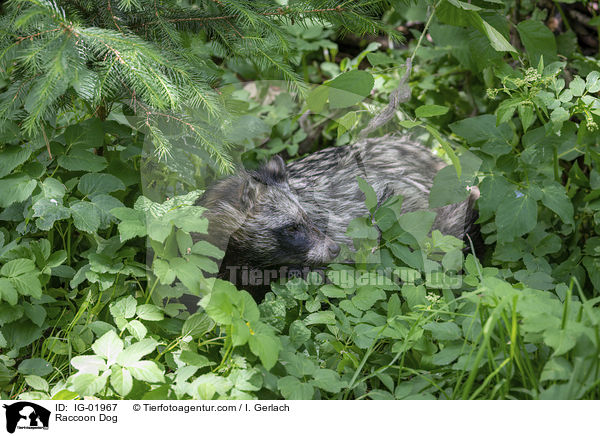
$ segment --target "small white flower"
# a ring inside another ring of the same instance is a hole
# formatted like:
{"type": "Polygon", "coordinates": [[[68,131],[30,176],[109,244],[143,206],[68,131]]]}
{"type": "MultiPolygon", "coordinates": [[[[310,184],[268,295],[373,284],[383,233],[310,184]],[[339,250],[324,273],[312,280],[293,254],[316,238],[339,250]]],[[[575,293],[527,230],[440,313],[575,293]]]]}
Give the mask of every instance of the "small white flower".
{"type": "Polygon", "coordinates": [[[438,295],[432,293],[428,293],[425,297],[431,304],[435,304],[438,300],[439,301],[441,297],[438,295]]]}
{"type": "Polygon", "coordinates": [[[50,202],[56,205],[58,204],[58,201],[55,199],[51,199],[50,202]]]}

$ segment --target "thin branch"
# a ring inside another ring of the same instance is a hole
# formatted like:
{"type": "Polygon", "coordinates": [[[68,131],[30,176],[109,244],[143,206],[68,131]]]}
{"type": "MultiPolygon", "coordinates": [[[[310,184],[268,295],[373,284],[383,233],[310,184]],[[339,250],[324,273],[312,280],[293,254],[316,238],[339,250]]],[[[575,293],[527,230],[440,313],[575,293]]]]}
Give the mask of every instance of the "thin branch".
{"type": "Polygon", "coordinates": [[[107,0],[107,9],[110,15],[115,26],[121,34],[122,33],[123,33],[122,29],[121,29],[116,20],[116,18],[112,10],[111,1],[112,0],[107,0]]]}
{"type": "Polygon", "coordinates": [[[42,131],[46,146],[49,156],[50,160],[52,160],[53,159],[50,148],[49,142],[47,138],[47,136],[45,132],[44,126],[42,124],[42,131]]]}
{"type": "MultiPolygon", "coordinates": [[[[258,13],[258,15],[267,16],[282,16],[289,15],[293,13],[301,15],[319,13],[335,12],[340,13],[348,10],[340,6],[333,8],[329,8],[315,9],[303,11],[296,11],[289,8],[284,9],[280,8],[273,12],[268,12],[258,13]]],[[[240,14],[232,14],[228,15],[207,17],[195,17],[171,19],[164,20],[171,23],[186,22],[199,22],[218,21],[239,18],[240,14]]],[[[152,22],[145,23],[133,27],[145,27],[156,24],[156,20],[152,22]]]]}
{"type": "Polygon", "coordinates": [[[407,102],[411,96],[411,89],[408,83],[412,70],[412,65],[415,57],[424,37],[428,30],[436,10],[442,0],[439,0],[433,7],[415,48],[411,56],[407,59],[405,64],[406,68],[405,74],[401,79],[398,86],[390,95],[388,104],[380,113],[373,117],[369,123],[359,134],[359,138],[365,138],[367,135],[390,121],[393,117],[399,104],[407,102]]]}
{"type": "Polygon", "coordinates": [[[25,40],[33,40],[34,38],[50,32],[54,32],[60,30],[61,30],[61,26],[56,28],[47,30],[36,33],[31,35],[23,36],[16,38],[16,44],[19,44],[25,40]]]}

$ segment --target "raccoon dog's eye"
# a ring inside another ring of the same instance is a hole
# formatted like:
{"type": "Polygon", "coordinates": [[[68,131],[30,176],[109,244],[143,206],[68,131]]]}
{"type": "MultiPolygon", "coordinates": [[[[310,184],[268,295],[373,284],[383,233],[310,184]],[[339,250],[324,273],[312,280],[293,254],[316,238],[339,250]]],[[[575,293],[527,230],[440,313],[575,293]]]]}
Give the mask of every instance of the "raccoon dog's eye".
{"type": "Polygon", "coordinates": [[[287,226],[286,230],[291,233],[295,233],[295,232],[299,231],[300,227],[299,224],[295,223],[287,226]]]}

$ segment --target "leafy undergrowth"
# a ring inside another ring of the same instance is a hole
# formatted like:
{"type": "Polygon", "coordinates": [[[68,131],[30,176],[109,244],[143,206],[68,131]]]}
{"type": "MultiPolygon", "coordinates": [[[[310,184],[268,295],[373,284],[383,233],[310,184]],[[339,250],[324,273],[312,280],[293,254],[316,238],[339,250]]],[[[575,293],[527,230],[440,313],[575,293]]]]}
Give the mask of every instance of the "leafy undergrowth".
{"type": "MultiPolygon", "coordinates": [[[[243,32],[262,35],[253,46],[192,27],[177,27],[144,7],[112,5],[127,35],[114,28],[114,15],[95,12],[92,2],[75,15],[60,2],[31,4],[17,0],[2,21],[11,30],[0,38],[0,321],[0,398],[205,399],[229,398],[344,399],[600,399],[600,155],[598,148],[600,65],[578,41],[570,26],[547,27],[562,10],[523,2],[437,0],[428,2],[380,2],[377,30],[407,25],[408,46],[361,41],[353,52],[325,18],[315,22],[292,8],[289,22],[266,10],[243,9],[255,21],[231,17],[243,32]],[[355,219],[347,231],[354,241],[353,263],[333,264],[324,272],[275,284],[260,304],[245,291],[215,277],[223,251],[190,235],[208,231],[202,208],[193,205],[212,176],[232,166],[228,151],[237,151],[249,168],[276,152],[293,159],[321,148],[351,143],[398,85],[409,56],[414,63],[408,84],[413,94],[386,129],[414,135],[451,164],[437,174],[430,198],[432,208],[465,200],[468,186],[479,185],[477,208],[485,247],[481,258],[463,254],[462,242],[431,230],[434,214],[424,211],[400,215],[401,196],[379,204],[367,183],[361,183],[370,216],[355,219]],[[264,23],[290,45],[278,47],[251,23],[264,23]],[[299,98],[299,76],[318,85],[299,98]],[[193,315],[179,299],[192,295],[200,302],[193,315]],[[297,87],[271,81],[274,67],[297,87]],[[138,20],[152,31],[140,31],[138,20]]],[[[172,14],[223,14],[219,1],[202,10],[181,10],[179,2],[171,1],[172,14]]],[[[336,10],[340,21],[353,11],[336,10]]]]}
{"type": "MultiPolygon", "coordinates": [[[[140,196],[134,208],[116,207],[110,213],[120,219],[117,235],[105,238],[88,234],[89,247],[77,263],[69,261],[66,249],[50,255],[48,238],[6,245],[2,253],[3,297],[3,344],[13,350],[4,356],[3,377],[6,382],[15,375],[9,366],[14,364],[23,381],[15,386],[20,398],[36,399],[77,397],[202,399],[221,398],[285,398],[289,399],[334,398],[410,399],[423,398],[595,398],[598,390],[600,299],[586,300],[575,278],[569,287],[560,283],[552,291],[535,289],[518,280],[504,280],[497,268],[484,267],[470,254],[464,261],[460,241],[435,231],[427,237],[435,215],[431,212],[415,212],[396,217],[402,198],[395,197],[372,211],[372,217],[356,219],[350,229],[358,249],[354,265],[331,265],[326,273],[327,283],[319,273],[273,285],[273,290],[258,306],[251,295],[220,279],[203,278],[203,272],[214,272],[221,252],[205,242],[193,243],[188,232],[206,230],[206,223],[194,201],[197,195],[193,193],[158,204],[140,196]],[[134,277],[145,275],[143,266],[130,259],[134,251],[123,243],[133,237],[147,236],[155,250],[151,278],[144,287],[134,277]],[[84,293],[57,288],[41,289],[50,275],[68,277],[71,290],[84,280],[91,284],[84,293]],[[186,292],[202,296],[198,312],[190,316],[181,304],[171,301],[186,292]],[[18,349],[31,349],[34,358],[16,359],[18,349]]],[[[72,213],[75,205],[91,200],[71,200],[65,210],[72,213]]],[[[43,213],[38,220],[53,219],[43,213]]]]}

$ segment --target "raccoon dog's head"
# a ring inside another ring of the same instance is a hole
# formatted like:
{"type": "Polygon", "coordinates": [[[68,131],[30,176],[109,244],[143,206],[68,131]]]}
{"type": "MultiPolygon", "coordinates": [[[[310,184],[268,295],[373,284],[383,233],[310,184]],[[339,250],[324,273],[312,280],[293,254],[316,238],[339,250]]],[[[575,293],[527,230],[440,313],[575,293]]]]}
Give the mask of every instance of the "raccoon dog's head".
{"type": "Polygon", "coordinates": [[[223,180],[210,187],[202,197],[201,204],[208,209],[209,233],[218,240],[221,247],[226,247],[227,257],[244,265],[259,267],[266,267],[286,265],[307,266],[321,265],[331,261],[339,254],[340,248],[332,239],[324,234],[310,219],[288,182],[288,173],[285,163],[281,157],[275,156],[257,171],[245,171],[237,175],[223,180]]]}

